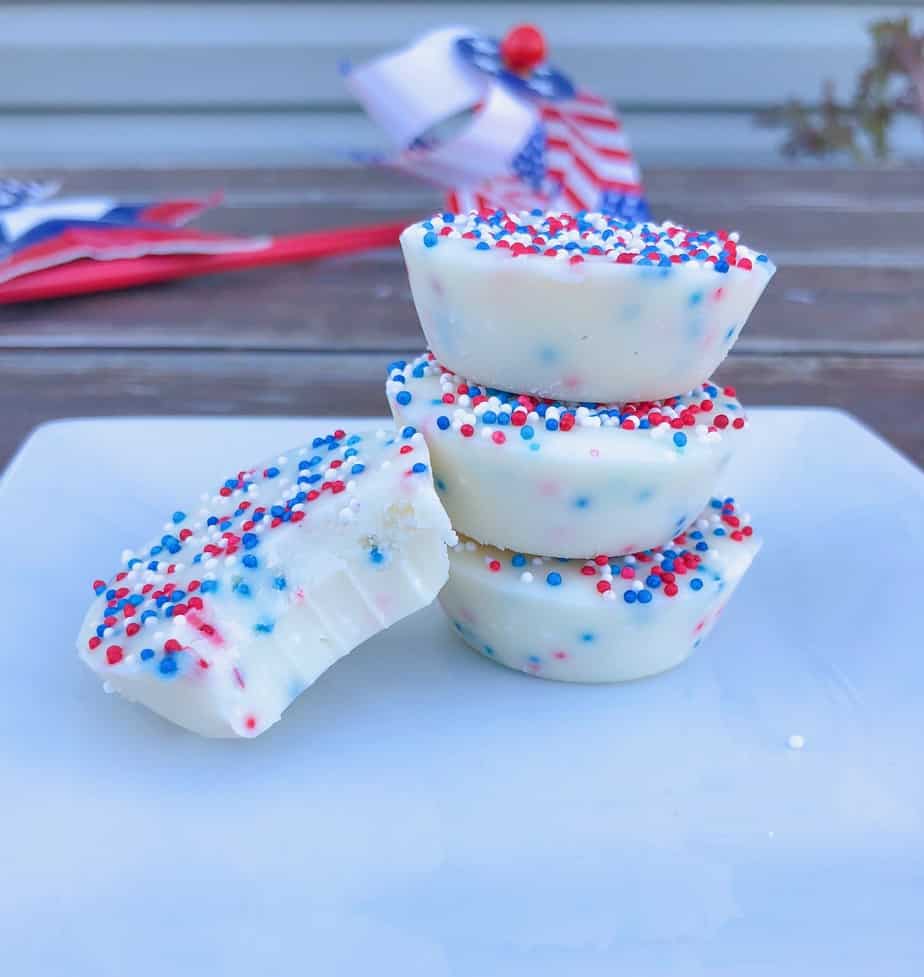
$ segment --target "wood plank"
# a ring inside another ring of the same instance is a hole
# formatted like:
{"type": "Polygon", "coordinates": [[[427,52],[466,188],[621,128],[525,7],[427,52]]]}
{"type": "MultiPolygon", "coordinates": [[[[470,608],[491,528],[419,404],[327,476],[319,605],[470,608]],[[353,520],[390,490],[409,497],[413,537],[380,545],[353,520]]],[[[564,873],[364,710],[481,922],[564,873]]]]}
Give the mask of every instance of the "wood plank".
{"type": "MultiPolygon", "coordinates": [[[[0,435],[0,464],[5,462],[28,431],[43,421],[58,417],[155,414],[160,415],[233,415],[374,414],[384,410],[383,383],[388,355],[168,352],[60,352],[0,353],[0,415],[5,419],[0,435]]],[[[924,386],[924,359],[888,358],[734,355],[718,374],[723,382],[736,384],[747,404],[825,404],[850,410],[918,462],[924,464],[924,432],[919,407],[924,386]]]]}
{"type": "MultiPolygon", "coordinates": [[[[721,206],[752,200],[788,210],[804,207],[806,201],[828,207],[868,206],[875,215],[884,208],[900,209],[907,198],[922,199],[922,168],[918,165],[876,167],[794,164],[786,166],[722,166],[703,168],[674,165],[649,167],[645,174],[651,193],[680,194],[692,198],[707,195],[721,206]]],[[[245,167],[124,168],[76,169],[35,169],[17,175],[64,180],[70,193],[104,192],[160,195],[205,193],[223,186],[232,196],[289,190],[317,201],[332,199],[346,205],[369,194],[377,198],[397,192],[412,194],[417,201],[433,196],[429,189],[394,171],[344,165],[319,167],[282,166],[264,169],[245,167]]]]}
{"type": "MultiPolygon", "coordinates": [[[[654,211],[701,224],[744,228],[745,239],[758,242],[784,264],[756,311],[739,345],[742,352],[845,352],[870,355],[906,355],[924,352],[924,320],[919,311],[924,301],[924,246],[919,244],[924,195],[922,172],[793,169],[782,172],[653,170],[648,175],[654,211]]],[[[27,307],[0,308],[0,348],[46,348],[50,347],[357,350],[410,348],[421,342],[398,250],[293,267],[269,269],[123,293],[27,307]]],[[[229,204],[206,216],[204,226],[235,233],[280,232],[409,218],[439,206],[439,193],[399,175],[384,171],[348,170],[121,172],[67,175],[68,189],[78,193],[108,191],[121,195],[202,194],[223,184],[229,188],[229,204]]]]}
{"type": "MultiPolygon", "coordinates": [[[[393,252],[209,277],[119,293],[23,306],[0,306],[0,348],[88,348],[340,350],[399,350],[422,346],[423,342],[400,254],[393,252]]],[[[782,268],[754,312],[737,348],[746,352],[814,353],[843,352],[873,356],[924,354],[924,273],[905,269],[782,268]]]]}

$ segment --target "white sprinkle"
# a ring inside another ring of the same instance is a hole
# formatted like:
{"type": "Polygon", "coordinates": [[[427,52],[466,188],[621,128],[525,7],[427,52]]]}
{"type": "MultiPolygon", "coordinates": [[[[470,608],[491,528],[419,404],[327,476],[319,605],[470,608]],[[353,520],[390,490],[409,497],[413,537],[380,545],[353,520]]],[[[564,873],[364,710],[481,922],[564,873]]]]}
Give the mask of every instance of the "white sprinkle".
{"type": "Polygon", "coordinates": [[[793,750],[801,750],[805,745],[805,740],[803,736],[799,734],[791,734],[787,741],[789,748],[793,750]]]}
{"type": "Polygon", "coordinates": [[[533,582],[534,578],[533,574],[528,571],[524,571],[520,576],[521,582],[529,584],[533,582]]]}

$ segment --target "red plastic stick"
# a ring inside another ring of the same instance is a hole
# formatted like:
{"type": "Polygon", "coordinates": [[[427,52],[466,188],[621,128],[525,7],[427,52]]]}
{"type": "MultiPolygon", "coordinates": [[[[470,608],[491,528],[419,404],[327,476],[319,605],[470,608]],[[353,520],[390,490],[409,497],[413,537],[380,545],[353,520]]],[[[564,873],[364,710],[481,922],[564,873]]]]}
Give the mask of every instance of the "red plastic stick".
{"type": "Polygon", "coordinates": [[[43,300],[90,293],[123,289],[200,275],[302,261],[371,249],[394,246],[407,222],[368,226],[277,237],[264,249],[206,255],[153,255],[142,258],[102,261],[86,259],[29,274],[0,285],[0,305],[43,300]]]}

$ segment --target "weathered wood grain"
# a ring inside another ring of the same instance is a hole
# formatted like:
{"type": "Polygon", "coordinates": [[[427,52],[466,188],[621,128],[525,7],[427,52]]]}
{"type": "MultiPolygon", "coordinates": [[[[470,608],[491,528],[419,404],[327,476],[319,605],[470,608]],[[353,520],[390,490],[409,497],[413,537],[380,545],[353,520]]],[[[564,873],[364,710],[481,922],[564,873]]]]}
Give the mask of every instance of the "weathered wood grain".
{"type": "MultiPolygon", "coordinates": [[[[404,352],[420,350],[422,342],[399,253],[391,251],[199,280],[117,294],[0,309],[0,461],[5,460],[25,433],[45,419],[86,414],[247,414],[374,413],[384,408],[382,385],[386,361],[404,352]]],[[[924,243],[924,175],[921,170],[832,170],[811,167],[774,170],[649,170],[646,175],[655,212],[699,224],[735,227],[780,259],[782,266],[719,377],[740,387],[746,404],[828,404],[852,411],[920,462],[924,462],[924,243]]],[[[229,204],[208,217],[209,226],[242,233],[260,230],[274,233],[412,217],[439,205],[438,192],[385,170],[125,171],[65,174],[70,192],[108,192],[127,198],[166,195],[200,195],[224,186],[229,204]]]]}
{"type": "MultiPolygon", "coordinates": [[[[315,354],[273,353],[44,351],[0,354],[0,415],[4,421],[0,435],[0,463],[4,463],[27,432],[42,421],[60,417],[120,415],[232,415],[375,414],[386,410],[382,386],[389,355],[361,353],[315,354]]],[[[825,404],[851,411],[919,462],[924,462],[924,426],[913,406],[924,390],[924,360],[917,358],[888,358],[733,355],[718,374],[721,381],[738,385],[746,404],[825,404]]]]}
{"type": "MultiPolygon", "coordinates": [[[[702,224],[736,226],[780,260],[782,268],[752,318],[739,346],[742,351],[910,355],[924,352],[924,246],[919,233],[924,214],[924,175],[919,171],[822,171],[796,168],[779,171],[652,171],[647,174],[655,211],[702,224]]],[[[171,284],[122,294],[88,297],[26,307],[0,307],[0,348],[160,348],[353,350],[410,348],[420,342],[403,268],[397,249],[359,256],[171,284]]],[[[127,172],[67,175],[67,187],[75,192],[108,191],[130,196],[151,193],[201,194],[223,184],[229,191],[229,203],[206,217],[205,226],[238,233],[287,233],[311,228],[408,218],[439,205],[439,193],[390,171],[338,170],[127,172]]]]}
{"type": "MultiPolygon", "coordinates": [[[[23,306],[0,306],[0,348],[159,348],[338,350],[408,349],[423,343],[400,254],[391,251],[317,262],[309,265],[262,269],[174,283],[126,292],[23,306]]],[[[794,353],[846,352],[867,355],[924,355],[924,270],[886,269],[781,268],[755,310],[737,347],[740,351],[794,353]]]]}

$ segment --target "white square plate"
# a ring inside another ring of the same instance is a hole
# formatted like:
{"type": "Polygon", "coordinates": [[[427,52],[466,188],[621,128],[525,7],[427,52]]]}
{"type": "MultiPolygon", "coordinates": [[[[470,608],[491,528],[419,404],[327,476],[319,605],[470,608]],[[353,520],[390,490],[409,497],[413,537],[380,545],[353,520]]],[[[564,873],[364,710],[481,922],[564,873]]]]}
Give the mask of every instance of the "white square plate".
{"type": "Polygon", "coordinates": [[[595,687],[550,683],[507,671],[465,650],[434,607],[371,641],[321,678],[268,734],[249,742],[202,741],[104,692],[75,656],[73,641],[96,575],[108,576],[123,547],[139,544],[178,505],[223,473],[353,419],[84,419],[53,424],[34,433],[0,483],[3,512],[3,633],[0,645],[0,972],[16,977],[267,977],[301,974],[323,977],[562,977],[672,975],[920,977],[924,956],[924,475],[867,430],[837,411],[754,410],[752,435],[723,486],[745,503],[768,542],[713,636],[687,664],[661,677],[623,686],[595,687]],[[787,747],[791,733],[806,737],[801,752],[787,747]]]}

